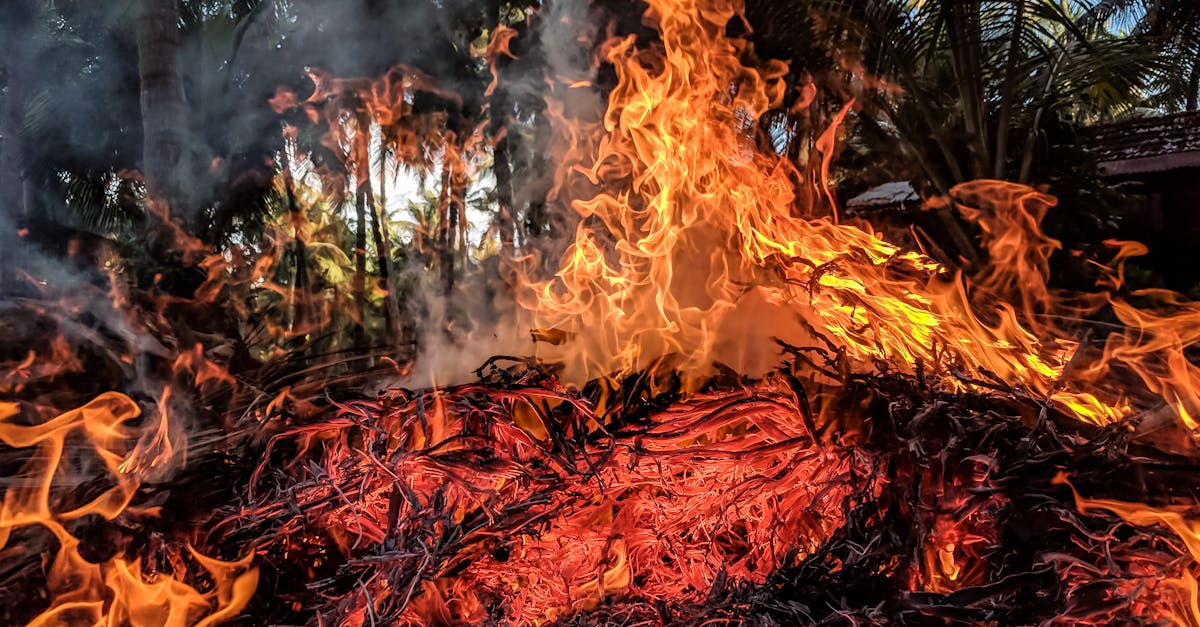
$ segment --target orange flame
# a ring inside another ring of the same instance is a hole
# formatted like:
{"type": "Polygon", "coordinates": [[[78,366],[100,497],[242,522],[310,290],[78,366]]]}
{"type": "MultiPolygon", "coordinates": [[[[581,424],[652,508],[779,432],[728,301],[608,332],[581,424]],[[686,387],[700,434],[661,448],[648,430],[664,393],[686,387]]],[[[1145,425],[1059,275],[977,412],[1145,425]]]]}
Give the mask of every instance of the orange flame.
{"type": "MultiPolygon", "coordinates": [[[[1114,368],[1136,373],[1190,431],[1200,428],[1200,371],[1182,351],[1200,339],[1200,305],[1164,291],[1143,291],[1132,296],[1155,304],[1150,312],[1114,295],[1123,283],[1122,262],[1145,249],[1122,243],[1095,294],[1056,294],[1047,285],[1050,255],[1062,245],[1042,232],[1039,223],[1057,200],[1027,186],[997,181],[976,181],[957,186],[947,200],[980,226],[991,264],[969,280],[921,254],[900,249],[861,226],[838,224],[836,217],[803,217],[793,190],[802,175],[784,155],[762,147],[763,125],[784,94],[780,64],[746,65],[748,43],[726,38],[726,23],[741,12],[741,2],[717,0],[650,0],[646,18],[660,29],[661,47],[639,50],[633,37],[609,41],[601,50],[618,77],[603,118],[603,135],[594,142],[590,122],[569,122],[561,106],[548,109],[568,147],[551,197],[566,199],[582,219],[553,279],[521,278],[518,297],[545,358],[564,364],[567,381],[620,376],[652,368],[674,368],[697,384],[720,362],[752,376],[777,365],[773,340],[822,347],[853,370],[933,373],[950,389],[1014,388],[1051,401],[1083,421],[1104,426],[1133,412],[1126,385],[1109,383],[1114,368]],[[1126,328],[1108,337],[1102,356],[1085,351],[1058,319],[1078,320],[1109,306],[1126,328]]],[[[837,130],[853,104],[847,102],[818,143],[826,178],[837,130]]]]}
{"type": "MultiPolygon", "coordinates": [[[[610,95],[603,126],[607,132],[583,173],[594,192],[571,203],[583,219],[553,281],[526,280],[521,300],[535,328],[555,331],[541,335],[575,339],[543,350],[551,358],[565,363],[569,380],[628,374],[669,356],[673,367],[702,378],[718,360],[750,374],[773,366],[772,337],[807,346],[823,340],[852,363],[870,369],[881,363],[910,374],[921,366],[937,371],[952,387],[971,387],[970,377],[995,378],[1055,397],[1084,419],[1104,424],[1122,413],[1085,393],[1058,390],[1058,381],[1076,346],[1071,342],[1044,343],[1022,324],[1016,308],[996,302],[988,323],[973,313],[964,282],[921,254],[904,251],[859,228],[826,218],[808,219],[796,215],[792,181],[800,175],[786,158],[757,147],[758,122],[783,94],[777,66],[761,69],[744,65],[739,54],[746,44],[725,38],[725,24],[740,11],[740,3],[687,0],[652,0],[646,16],[660,27],[662,50],[651,62],[630,38],[610,43],[606,58],[615,67],[619,82],[610,95]]],[[[560,173],[560,189],[578,188],[565,182],[578,167],[560,173]]],[[[822,153],[831,156],[833,135],[825,134],[822,153]]],[[[1043,270],[1034,258],[1029,271],[1043,270]]]]}
{"type": "Polygon", "coordinates": [[[159,473],[158,466],[169,463],[178,442],[172,443],[166,429],[166,417],[139,428],[130,424],[141,415],[141,409],[129,396],[107,392],[78,408],[33,425],[15,422],[23,414],[20,405],[0,402],[0,440],[14,448],[34,448],[22,475],[6,490],[0,510],[0,549],[7,544],[15,531],[35,524],[45,528],[58,540],[59,550],[50,569],[51,606],[29,624],[39,626],[85,623],[111,625],[211,625],[235,615],[247,603],[257,584],[257,571],[249,567],[253,554],[234,562],[217,561],[190,550],[191,556],[212,581],[212,589],[205,594],[183,581],[188,574],[181,567],[169,576],[155,575],[144,570],[139,560],[119,555],[101,564],[89,562],[80,553],[81,541],[70,533],[68,523],[93,514],[110,521],[124,514],[153,515],[154,511],[129,506],[141,483],[159,473]],[[108,487],[81,504],[70,494],[71,482],[80,478],[108,483],[108,487]],[[97,461],[103,469],[97,476],[91,475],[97,461]]]}
{"type": "Polygon", "coordinates": [[[1165,526],[1179,537],[1191,558],[1190,568],[1185,568],[1178,577],[1162,579],[1159,583],[1169,595],[1161,609],[1164,616],[1170,619],[1173,624],[1188,627],[1200,626],[1200,604],[1195,573],[1196,568],[1200,566],[1200,521],[1193,516],[1195,507],[1156,508],[1143,503],[1127,502],[1110,499],[1090,498],[1081,496],[1065,475],[1061,473],[1052,479],[1055,484],[1065,484],[1069,486],[1075,499],[1077,510],[1083,513],[1109,511],[1131,525],[1142,526],[1165,526]]]}

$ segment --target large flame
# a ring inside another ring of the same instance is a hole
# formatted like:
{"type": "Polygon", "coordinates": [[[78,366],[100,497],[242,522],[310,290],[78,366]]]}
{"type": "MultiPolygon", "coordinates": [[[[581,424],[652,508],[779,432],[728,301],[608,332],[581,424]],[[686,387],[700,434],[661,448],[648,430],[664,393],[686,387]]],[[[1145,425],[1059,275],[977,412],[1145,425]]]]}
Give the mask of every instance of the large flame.
{"type": "Polygon", "coordinates": [[[1039,233],[1036,222],[1054,199],[1023,186],[984,181],[956,190],[956,197],[984,197],[1013,215],[987,216],[998,229],[988,242],[999,257],[1017,248],[1020,265],[986,281],[1004,299],[1006,282],[1020,289],[1021,302],[990,301],[976,315],[962,279],[923,255],[904,251],[863,228],[800,214],[792,189],[800,174],[786,158],[760,147],[758,120],[783,98],[782,67],[776,62],[757,68],[746,64],[748,45],[724,36],[726,24],[741,10],[738,2],[698,0],[651,0],[646,16],[661,31],[661,50],[642,51],[631,37],[611,44],[605,56],[619,76],[604,119],[605,134],[586,166],[563,172],[564,178],[581,169],[595,193],[572,201],[582,221],[553,281],[527,281],[522,303],[531,311],[534,326],[571,339],[544,351],[567,366],[568,378],[579,380],[637,372],[666,357],[679,370],[703,377],[717,360],[749,373],[773,365],[772,337],[810,346],[827,340],[830,350],[868,370],[882,364],[900,372],[935,371],[953,386],[972,386],[973,378],[998,380],[1058,399],[1083,419],[1104,424],[1123,415],[1122,407],[1077,390],[1061,390],[1063,373],[1077,346],[1073,341],[1039,339],[1021,318],[1044,304],[1048,296],[1028,286],[1044,286],[1047,256],[1056,243],[1039,233]]]}
{"type": "Polygon", "coordinates": [[[247,604],[257,584],[257,571],[250,567],[252,553],[239,561],[226,562],[206,557],[189,548],[192,570],[205,573],[212,583],[205,593],[183,581],[193,574],[178,555],[176,572],[158,573],[144,567],[140,559],[120,553],[103,563],[90,562],[80,551],[81,540],[72,534],[73,524],[91,515],[110,521],[127,514],[153,517],[154,510],[130,508],[136,491],[176,457],[164,415],[135,427],[142,409],[126,395],[107,392],[80,407],[44,421],[23,425],[18,419],[28,420],[17,403],[0,403],[0,440],[10,447],[33,450],[23,473],[6,489],[0,511],[0,549],[7,545],[13,534],[26,527],[40,526],[52,533],[59,546],[48,574],[52,605],[29,624],[37,627],[73,624],[155,626],[213,625],[236,615],[247,604]],[[108,486],[89,498],[102,485],[108,486]]]}
{"type": "MultiPolygon", "coordinates": [[[[404,587],[364,577],[337,605],[349,624],[364,624],[380,605],[414,621],[477,622],[488,612],[482,599],[502,600],[515,622],[538,623],[597,608],[614,597],[700,599],[728,579],[759,584],[796,557],[811,554],[845,521],[842,502],[876,470],[841,443],[818,437],[801,383],[773,375],[739,391],[696,392],[719,363],[756,376],[778,366],[777,339],[826,360],[810,371],[819,383],[824,365],[931,377],[950,390],[1004,389],[1054,403],[1083,421],[1104,426],[1132,413],[1122,385],[1103,385],[1122,370],[1135,374],[1186,429],[1200,429],[1200,371],[1183,354],[1200,336],[1200,305],[1159,290],[1133,295],[1156,306],[1153,312],[1112,295],[1122,288],[1121,261],[1141,249],[1121,242],[1097,294],[1065,296],[1048,288],[1049,256],[1061,246],[1039,228],[1056,199],[1026,186],[990,180],[959,185],[946,200],[978,226],[991,263],[971,278],[884,240],[865,224],[847,224],[796,202],[797,181],[820,191],[833,210],[827,175],[838,132],[855,103],[847,101],[816,144],[822,155],[816,184],[763,140],[762,120],[785,101],[784,64],[757,61],[749,44],[726,36],[727,24],[742,13],[739,0],[648,0],[647,19],[661,35],[649,48],[632,37],[607,42],[601,55],[617,72],[599,135],[548,108],[570,146],[553,194],[570,201],[581,222],[553,280],[519,278],[518,296],[546,357],[565,366],[565,379],[574,383],[647,371],[682,373],[693,394],[656,410],[651,421],[618,446],[603,411],[564,391],[487,389],[502,419],[489,425],[463,394],[426,393],[391,397],[389,407],[346,406],[345,414],[369,415],[362,435],[355,420],[296,428],[276,437],[301,442],[311,480],[248,510],[256,516],[279,516],[285,502],[304,511],[274,531],[279,554],[303,554],[313,526],[334,546],[320,548],[308,575],[324,567],[323,556],[385,544],[414,576],[404,587]],[[1125,326],[1096,351],[1080,345],[1056,319],[1094,313],[1107,306],[1125,326]],[[527,516],[500,538],[483,523],[515,502],[527,516]],[[434,542],[465,551],[438,563],[429,547],[434,542]],[[582,457],[575,458],[551,433],[578,438],[582,457]],[[349,476],[358,487],[343,491],[336,482],[349,476]]],[[[63,414],[0,401],[0,442],[30,452],[29,462],[0,505],[0,549],[29,527],[43,527],[59,545],[48,574],[51,606],[31,624],[212,625],[233,617],[247,605],[258,581],[251,554],[231,562],[205,556],[190,547],[156,555],[126,547],[99,563],[86,559],[74,526],[87,516],[111,520],[154,517],[154,508],[134,505],[138,490],[178,465],[184,448],[167,385],[150,417],[128,396],[110,392],[63,414]]],[[[325,145],[345,160],[345,168],[321,171],[324,194],[370,193],[374,132],[387,132],[403,161],[443,166],[442,243],[463,245],[446,187],[464,184],[481,149],[482,127],[444,130],[441,114],[416,115],[407,97],[418,90],[455,102],[421,72],[399,66],[377,81],[336,79],[318,72],[304,110],[329,126],[325,145]],[[435,158],[428,146],[450,139],[435,158]]],[[[994,517],[1010,503],[998,492],[983,505],[965,506],[991,485],[980,470],[964,484],[923,497],[931,519],[910,588],[943,594],[988,584],[982,548],[999,544],[994,517]]],[[[301,279],[275,283],[287,238],[305,245],[316,230],[288,177],[289,223],[276,228],[257,263],[237,249],[203,258],[208,277],[195,299],[212,304],[237,279],[293,305],[267,333],[278,340],[302,337],[330,320],[330,310],[305,301],[301,279]]],[[[1194,561],[1200,560],[1200,529],[1190,511],[1075,496],[1080,512],[1113,511],[1130,524],[1166,526],[1177,534],[1194,561]]],[[[0,393],[83,368],[58,339],[49,354],[4,365],[0,393]]],[[[1200,624],[1194,562],[1156,588],[1180,624],[1200,624]]],[[[198,389],[237,382],[196,347],[176,353],[172,371],[190,376],[198,389]]],[[[515,31],[498,29],[485,56],[505,56],[515,31]]],[[[282,91],[275,103],[279,109],[302,106],[282,91]]]]}

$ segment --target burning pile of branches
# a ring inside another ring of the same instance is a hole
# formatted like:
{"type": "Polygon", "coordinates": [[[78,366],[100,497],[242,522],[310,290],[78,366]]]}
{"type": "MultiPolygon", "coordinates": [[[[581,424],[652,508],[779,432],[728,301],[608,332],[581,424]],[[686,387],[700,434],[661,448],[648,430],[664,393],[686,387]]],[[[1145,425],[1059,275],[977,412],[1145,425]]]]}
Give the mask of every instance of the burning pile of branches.
{"type": "MultiPolygon", "coordinates": [[[[477,383],[442,389],[389,390],[374,398],[327,399],[328,409],[310,417],[276,415],[292,425],[264,442],[152,489],[168,511],[193,508],[196,473],[222,471],[236,502],[192,513],[191,551],[184,549],[177,516],[138,527],[144,504],[119,513],[120,525],[75,524],[79,564],[89,564],[101,538],[125,548],[115,563],[133,564],[126,586],[113,579],[110,561],[101,594],[86,604],[59,597],[37,624],[68,624],[87,610],[139,624],[155,624],[163,607],[179,607],[176,625],[196,622],[196,608],[212,607],[211,621],[239,615],[252,624],[465,624],[548,621],[569,624],[694,624],[702,622],[917,624],[1178,622],[1195,621],[1196,536],[1181,512],[1097,497],[1168,502],[1190,483],[1191,460],[1164,455],[1122,425],[1091,427],[1034,398],[1009,393],[940,393],[932,381],[900,375],[848,376],[838,385],[807,392],[794,364],[758,382],[718,379],[698,393],[650,392],[648,380],[634,377],[618,388],[597,384],[573,393],[532,363],[492,364],[477,383]],[[138,563],[182,563],[181,550],[210,571],[164,570],[155,585],[138,563]],[[253,598],[220,591],[254,582],[241,576],[253,555],[259,583],[253,598]],[[167,584],[194,591],[174,604],[167,584]],[[236,565],[203,555],[246,556],[236,565]]],[[[44,429],[70,436],[70,421],[137,409],[117,394],[51,421],[44,429]]],[[[22,498],[8,497],[5,512],[16,513],[22,498]]],[[[112,500],[111,490],[91,502],[96,508],[112,500]]],[[[7,426],[6,443],[23,445],[7,426]]],[[[79,518],[56,511],[54,520],[79,518]]],[[[36,578],[8,585],[38,585],[36,578]]]]}
{"type": "Polygon", "coordinates": [[[1122,427],[1089,427],[1031,398],[938,393],[926,381],[900,376],[853,377],[810,402],[803,386],[786,370],[754,384],[722,385],[689,397],[650,393],[635,379],[621,389],[572,394],[535,368],[494,369],[479,383],[441,390],[392,390],[375,399],[336,403],[328,416],[274,437],[253,479],[251,497],[207,536],[214,546],[256,546],[273,591],[247,608],[273,622],[360,624],[465,624],[554,621],[570,624],[696,624],[708,621],[802,624],[1040,623],[1107,624],[1136,620],[1194,621],[1195,564],[1185,539],[1151,517],[1128,524],[1111,514],[1138,506],[1078,497],[1064,477],[1108,494],[1166,497],[1191,472],[1189,463],[1157,456],[1122,427]]]}
{"type": "Polygon", "coordinates": [[[684,401],[667,397],[643,398],[636,389],[618,390],[605,411],[596,412],[594,399],[571,393],[537,370],[495,371],[486,384],[420,392],[392,391],[373,402],[355,401],[340,405],[331,418],[276,436],[267,459],[297,460],[256,472],[251,499],[230,523],[229,538],[249,543],[274,556],[287,556],[278,565],[281,580],[311,582],[299,604],[332,619],[389,624],[399,619],[476,623],[488,616],[526,623],[596,608],[609,599],[635,595],[659,603],[701,600],[716,580],[761,580],[793,555],[809,555],[841,521],[844,503],[872,473],[868,457],[820,445],[804,419],[807,404],[782,380],[768,380],[739,390],[699,394],[684,401]]]}
{"type": "MultiPolygon", "coordinates": [[[[652,47],[616,37],[597,52],[616,74],[603,124],[573,126],[557,189],[579,214],[576,234],[553,278],[538,277],[518,259],[509,278],[523,323],[539,341],[536,358],[493,357],[464,385],[365,393],[362,381],[381,372],[321,364],[312,350],[270,361],[332,320],[337,297],[314,309],[292,297],[303,290],[303,220],[295,217],[297,278],[287,287],[273,282],[284,254],[277,244],[259,259],[183,246],[206,277],[191,301],[131,298],[114,276],[111,317],[80,326],[30,298],[20,306],[48,320],[50,340],[27,353],[0,342],[0,433],[5,498],[0,509],[0,592],[37,601],[3,608],[0,622],[41,625],[392,624],[1199,624],[1200,535],[1191,488],[1200,371],[1184,353],[1200,336],[1200,305],[1159,290],[1125,294],[1121,262],[1139,247],[1117,242],[1115,258],[1096,266],[1097,292],[1063,295],[1048,288],[1049,256],[1059,244],[1039,230],[1053,197],[1025,186],[990,180],[960,185],[943,199],[979,226],[991,264],[966,281],[962,273],[795,201],[792,182],[801,175],[785,157],[760,147],[752,122],[780,105],[783,71],[725,33],[739,6],[723,1],[650,0],[646,16],[661,38],[652,47]],[[262,321],[263,335],[278,339],[256,373],[230,372],[233,348],[204,344],[211,335],[174,324],[171,307],[218,307],[227,299],[249,319],[255,301],[236,289],[244,283],[289,304],[262,321]],[[98,388],[78,387],[96,369],[110,373],[98,388]],[[1111,331],[1100,345],[1078,331],[1088,326],[1111,331]]],[[[371,124],[411,114],[408,89],[442,93],[424,74],[396,70],[380,82],[335,79],[316,72],[317,92],[305,105],[282,91],[274,101],[280,111],[303,107],[330,126],[329,144],[343,150],[356,184],[360,223],[371,191],[371,124]]],[[[281,173],[291,214],[300,214],[291,165],[281,173]]],[[[446,181],[461,185],[466,166],[443,161],[446,181]]],[[[400,311],[384,275],[381,298],[390,317],[400,311]]],[[[515,34],[501,30],[488,48],[494,58],[515,34]]],[[[436,137],[405,135],[414,156],[436,137]]],[[[370,354],[392,377],[407,368],[370,354]]],[[[836,125],[818,148],[831,151],[836,125]]]]}

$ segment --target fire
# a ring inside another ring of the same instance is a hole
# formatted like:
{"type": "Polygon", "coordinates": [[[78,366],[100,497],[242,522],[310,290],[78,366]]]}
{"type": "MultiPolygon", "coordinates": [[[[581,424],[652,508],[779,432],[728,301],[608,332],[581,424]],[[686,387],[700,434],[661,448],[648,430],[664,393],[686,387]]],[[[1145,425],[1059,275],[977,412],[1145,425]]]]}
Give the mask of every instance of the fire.
{"type": "MultiPolygon", "coordinates": [[[[763,119],[784,102],[786,66],[756,59],[751,44],[725,35],[742,10],[739,0],[649,0],[645,16],[661,37],[649,46],[632,36],[610,40],[599,51],[618,78],[598,128],[568,117],[563,103],[547,103],[566,149],[552,195],[571,204],[580,221],[553,277],[517,276],[518,303],[546,361],[563,367],[561,379],[534,368],[504,370],[486,384],[420,391],[392,390],[373,400],[329,401],[326,416],[295,387],[256,390],[267,445],[237,507],[216,513],[209,532],[137,548],[128,539],[107,558],[92,560],[77,527],[90,518],[144,526],[161,512],[137,497],[187,463],[186,422],[172,409],[188,392],[139,371],[136,386],[151,402],[110,391],[61,414],[40,405],[0,402],[0,441],[29,458],[0,504],[0,550],[39,527],[58,545],[47,575],[51,605],[30,624],[217,625],[247,608],[259,582],[255,555],[269,555],[275,582],[304,582],[292,609],[320,624],[367,625],[380,616],[414,623],[476,623],[500,614],[517,624],[541,624],[635,599],[646,606],[703,603],[733,587],[772,586],[775,574],[792,567],[835,572],[872,563],[851,534],[877,523],[910,520],[914,550],[882,559],[870,575],[895,580],[916,607],[968,590],[995,595],[1010,567],[1000,520],[1018,504],[994,473],[1004,460],[984,452],[940,458],[921,450],[918,425],[939,407],[895,406],[872,414],[849,383],[854,376],[900,375],[939,398],[992,394],[1070,416],[1109,435],[1146,401],[1120,381],[1134,376],[1186,430],[1200,431],[1200,371],[1183,352],[1200,339],[1200,304],[1158,289],[1124,294],[1123,260],[1142,250],[1118,241],[1093,294],[1064,294],[1049,287],[1050,258],[1062,245],[1040,230],[1055,197],[1027,186],[985,179],[957,186],[943,199],[980,228],[989,266],[960,270],[887,242],[867,224],[840,221],[828,175],[839,136],[856,104],[847,100],[815,143],[820,165],[802,170],[764,141],[763,119]],[[1098,347],[1079,341],[1074,325],[1105,309],[1123,324],[1098,347]],[[899,480],[918,487],[882,505],[870,502],[899,480]],[[871,430],[885,431],[901,451],[871,450],[871,430]],[[838,533],[854,553],[821,553],[838,533]],[[244,557],[227,561],[204,555],[214,546],[244,557]],[[823,201],[798,201],[797,182],[823,201]],[[724,366],[740,375],[708,386],[724,366]]],[[[256,243],[215,253],[171,223],[165,205],[148,202],[207,278],[194,294],[197,304],[230,304],[243,319],[261,319],[246,345],[261,345],[264,360],[283,355],[341,314],[365,328],[366,243],[355,243],[358,303],[306,276],[315,253],[349,266],[348,253],[322,239],[321,205],[341,207],[347,193],[373,212],[375,142],[424,175],[442,171],[436,237],[446,250],[466,248],[465,205],[456,198],[485,154],[483,125],[449,128],[446,111],[419,112],[414,93],[462,108],[462,99],[416,68],[397,66],[378,79],[341,79],[313,70],[314,93],[304,101],[283,89],[270,102],[279,113],[296,110],[328,128],[321,142],[341,160],[303,181],[296,127],[287,126],[278,190],[289,206],[256,243]]],[[[1200,526],[1191,510],[1074,496],[1081,516],[1117,515],[1132,526],[1169,528],[1184,544],[1151,554],[1106,555],[1111,572],[1066,552],[1053,552],[1013,580],[1058,569],[1075,593],[1111,594],[1160,617],[1196,625],[1200,526]]],[[[229,391],[242,383],[203,343],[191,341],[132,349],[118,359],[132,368],[146,352],[199,392],[229,391]]],[[[86,368],[64,336],[0,366],[0,392],[14,394],[86,368]]],[[[372,295],[399,318],[387,275],[386,201],[372,221],[382,280],[372,295]]],[[[517,31],[501,26],[478,55],[492,64],[491,96],[517,31]]],[[[142,314],[149,329],[164,327],[171,300],[164,297],[142,314]]],[[[110,299],[119,308],[136,308],[114,269],[110,299]]],[[[1079,523],[1074,531],[1097,546],[1111,539],[1079,523]]],[[[559,79],[568,90],[592,89],[592,80],[559,79]]],[[[437,260],[452,281],[455,259],[437,260]]],[[[811,83],[797,107],[814,102],[811,83]]],[[[1030,428],[1022,447],[1045,434],[1030,428]]]]}
{"type": "MultiPolygon", "coordinates": [[[[369,612],[402,617],[407,624],[477,623],[496,607],[517,624],[538,624],[628,597],[666,602],[701,601],[721,581],[762,583],[775,570],[810,555],[843,520],[842,503],[872,475],[870,459],[821,444],[805,425],[801,400],[785,381],[775,378],[735,393],[700,394],[654,413],[648,427],[607,434],[592,421],[594,407],[562,391],[538,388],[528,375],[508,390],[471,386],[451,391],[393,392],[379,404],[354,402],[326,421],[278,435],[275,442],[322,450],[315,462],[287,481],[289,497],[304,514],[270,530],[264,552],[313,556],[305,567],[319,570],[331,551],[312,546],[312,528],[350,557],[390,546],[381,558],[398,568],[394,580],[366,568],[357,590],[320,614],[339,624],[364,625],[369,612]],[[377,416],[370,430],[359,431],[364,415],[377,416]],[[348,476],[352,485],[337,487],[348,476]]],[[[269,524],[283,504],[275,488],[254,498],[240,525],[269,524]]],[[[262,468],[254,485],[278,486],[262,468]]],[[[369,564],[363,556],[351,572],[369,564]]]]}
{"type": "Polygon", "coordinates": [[[1111,499],[1082,497],[1064,474],[1060,473],[1054,479],[1054,483],[1069,485],[1079,512],[1111,512],[1130,525],[1167,527],[1182,542],[1191,559],[1178,576],[1163,578],[1159,583],[1165,593],[1163,613],[1174,624],[1189,627],[1200,625],[1200,605],[1198,599],[1196,574],[1200,568],[1200,519],[1196,515],[1196,507],[1153,507],[1144,503],[1128,502],[1111,499]]]}
{"type": "MultiPolygon", "coordinates": [[[[610,43],[605,56],[619,76],[604,117],[604,136],[591,154],[583,141],[576,142],[574,162],[560,174],[560,189],[578,189],[569,179],[582,177],[593,191],[571,202],[581,219],[572,244],[552,281],[525,280],[521,301],[541,336],[568,337],[571,341],[541,348],[549,360],[565,362],[570,381],[640,372],[667,357],[670,367],[703,378],[718,361],[746,373],[762,372],[774,364],[770,340],[777,337],[796,345],[825,345],[860,368],[934,372],[951,388],[986,389],[989,379],[1051,397],[1084,421],[1105,425],[1127,414],[1123,399],[1100,399],[1064,375],[1079,345],[1062,334],[1039,338],[1038,316],[1053,305],[1045,284],[1049,255],[1059,244],[1039,232],[1039,220],[1055,200],[1024,186],[979,180],[953,190],[960,206],[982,226],[995,265],[969,289],[964,278],[926,257],[889,244],[865,228],[797,212],[792,182],[802,176],[786,158],[759,147],[757,124],[763,114],[779,105],[783,88],[778,63],[747,66],[748,44],[724,37],[726,23],[740,13],[739,3],[680,0],[652,0],[645,16],[661,31],[662,49],[638,50],[632,37],[610,43]]],[[[1174,377],[1165,397],[1192,400],[1190,381],[1174,377]]],[[[1110,359],[1155,347],[1130,339],[1138,348],[1110,349],[1110,359]]]]}
{"type": "Polygon", "coordinates": [[[0,363],[0,393],[9,394],[18,394],[30,383],[43,380],[51,381],[64,372],[78,372],[82,367],[77,357],[73,352],[69,344],[62,336],[56,334],[50,341],[50,346],[45,358],[39,358],[39,353],[31,349],[21,361],[13,363],[0,363]]]}
{"type": "Polygon", "coordinates": [[[60,546],[49,571],[50,607],[30,623],[37,627],[79,623],[115,625],[156,626],[212,625],[235,615],[246,605],[256,586],[257,572],[249,565],[253,554],[232,563],[211,559],[189,549],[190,557],[211,580],[211,589],[203,593],[183,581],[189,574],[182,558],[174,572],[157,573],[144,567],[139,559],[118,555],[102,563],[89,562],[80,552],[81,540],[72,533],[73,523],[92,515],[111,521],[121,516],[154,516],[154,510],[130,507],[135,493],[143,483],[154,478],[175,456],[164,417],[134,426],[142,410],[128,395],[106,392],[80,407],[46,420],[23,415],[23,408],[15,403],[0,403],[0,440],[10,447],[32,450],[23,473],[6,490],[0,512],[0,549],[25,527],[41,526],[52,534],[60,546]],[[88,485],[108,485],[100,493],[88,485]]]}
{"type": "MultiPolygon", "coordinates": [[[[418,622],[480,622],[496,609],[520,624],[553,621],[621,599],[699,600],[729,580],[761,585],[769,574],[813,553],[844,523],[843,501],[873,488],[860,478],[873,468],[850,445],[821,441],[800,393],[770,376],[748,390],[708,393],[702,386],[719,364],[758,378],[780,365],[773,339],[809,352],[826,367],[801,368],[804,385],[837,387],[839,372],[914,375],[946,392],[1011,392],[1102,427],[1132,413],[1131,400],[1102,386],[1115,367],[1135,372],[1192,428],[1200,414],[1193,371],[1182,350],[1193,342],[1192,304],[1147,293],[1179,311],[1150,314],[1120,298],[1122,261],[1136,250],[1120,247],[1095,294],[1063,295],[1048,288],[1049,258],[1062,245],[1041,231],[1041,221],[1057,202],[1048,193],[1003,181],[976,181],[955,187],[945,199],[979,227],[991,264],[969,275],[886,241],[866,224],[839,222],[827,176],[840,129],[855,106],[847,101],[817,142],[819,180],[807,182],[792,162],[763,145],[760,121],[783,102],[785,66],[756,60],[749,43],[726,37],[727,24],[742,13],[739,1],[649,0],[646,18],[661,35],[658,45],[640,46],[634,36],[607,42],[600,51],[618,77],[599,127],[568,118],[563,103],[548,102],[565,156],[551,195],[570,204],[581,220],[553,278],[520,277],[517,296],[544,358],[564,367],[564,380],[579,387],[598,378],[617,384],[631,374],[686,378],[685,397],[651,413],[639,432],[622,431],[620,395],[603,395],[594,407],[565,392],[515,384],[472,397],[472,390],[406,393],[340,406],[334,417],[278,434],[271,445],[290,445],[315,462],[286,472],[286,497],[269,482],[266,461],[253,478],[253,504],[232,527],[264,530],[269,551],[291,558],[310,580],[340,557],[349,565],[328,580],[360,575],[355,589],[318,610],[318,616],[350,625],[365,624],[378,614],[418,622]],[[1127,327],[1095,355],[1060,318],[1080,319],[1109,306],[1127,327]],[[821,192],[825,207],[802,207],[795,194],[797,180],[821,192]],[[286,505],[304,513],[276,524],[286,505]]],[[[921,549],[906,566],[911,589],[934,595],[987,586],[1000,569],[988,553],[1002,541],[996,520],[1014,504],[999,491],[985,500],[975,495],[995,489],[989,471],[967,468],[920,474],[935,487],[920,493],[921,549]]],[[[451,99],[428,77],[402,66],[376,81],[312,75],[317,88],[307,101],[277,96],[278,107],[301,107],[331,129],[324,142],[344,157],[346,174],[370,181],[369,124],[407,129],[399,142],[415,159],[428,140],[402,95],[416,89],[451,99]]],[[[441,155],[444,188],[465,177],[469,143],[452,133],[441,155]]],[[[1195,603],[1195,580],[1187,572],[1160,590],[1164,599],[1195,603]]],[[[498,29],[484,56],[509,56],[514,30],[498,29]]],[[[591,81],[559,79],[572,90],[589,88],[591,81]]],[[[1130,578],[1112,588],[1135,597],[1130,578]]]]}

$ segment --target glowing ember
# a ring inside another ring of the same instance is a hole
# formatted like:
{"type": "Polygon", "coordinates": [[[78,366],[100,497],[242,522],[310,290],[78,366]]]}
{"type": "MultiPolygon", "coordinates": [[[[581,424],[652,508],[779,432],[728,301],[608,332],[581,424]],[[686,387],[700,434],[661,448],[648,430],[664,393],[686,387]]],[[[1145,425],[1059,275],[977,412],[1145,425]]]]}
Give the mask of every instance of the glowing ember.
{"type": "MultiPolygon", "coordinates": [[[[381,404],[352,402],[333,420],[279,436],[278,440],[320,450],[313,464],[271,483],[278,489],[257,499],[238,526],[271,525],[265,550],[278,556],[313,550],[315,529],[353,558],[337,579],[356,573],[362,590],[351,590],[329,610],[328,618],[396,613],[424,621],[478,622],[495,609],[522,623],[552,619],[577,610],[595,609],[603,600],[628,596],[666,601],[702,601],[717,579],[761,582],[785,562],[807,556],[840,522],[844,500],[870,474],[867,459],[817,444],[805,428],[799,399],[782,381],[770,381],[738,393],[704,394],[647,415],[645,425],[596,425],[588,403],[565,392],[541,387],[527,375],[526,380],[500,388],[467,387],[452,391],[384,396],[381,404]],[[304,515],[281,520],[285,498],[304,515]],[[424,595],[408,604],[423,584],[424,595]]],[[[322,549],[309,566],[318,573],[328,558],[322,549]]]]}

